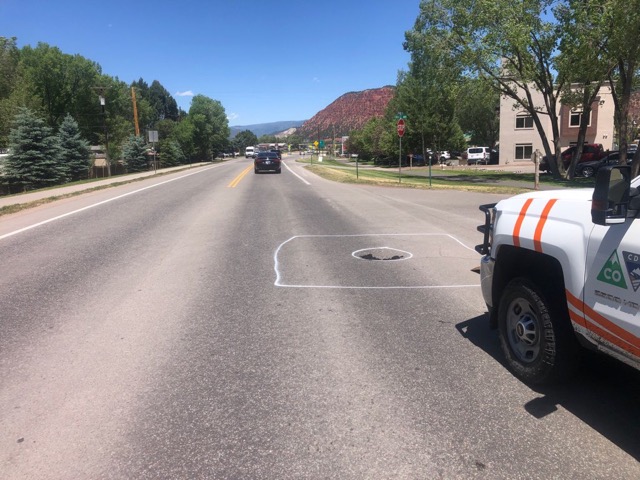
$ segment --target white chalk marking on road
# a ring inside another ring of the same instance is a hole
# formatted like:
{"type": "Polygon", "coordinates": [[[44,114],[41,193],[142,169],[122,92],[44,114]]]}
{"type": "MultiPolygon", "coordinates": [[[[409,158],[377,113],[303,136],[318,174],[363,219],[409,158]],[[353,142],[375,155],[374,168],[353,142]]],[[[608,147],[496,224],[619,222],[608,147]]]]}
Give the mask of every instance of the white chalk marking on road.
{"type": "Polygon", "coordinates": [[[331,289],[374,289],[379,290],[402,289],[442,289],[465,288],[479,288],[480,284],[440,285],[402,286],[351,286],[329,285],[305,285],[285,284],[281,283],[280,264],[278,256],[282,248],[288,243],[299,238],[337,238],[342,237],[346,238],[363,237],[381,237],[404,236],[442,236],[450,238],[466,249],[475,252],[475,249],[469,247],[452,235],[448,234],[430,233],[395,234],[358,234],[336,235],[297,235],[290,238],[279,245],[274,253],[274,268],[276,276],[274,286],[286,288],[308,288],[331,289]]]}

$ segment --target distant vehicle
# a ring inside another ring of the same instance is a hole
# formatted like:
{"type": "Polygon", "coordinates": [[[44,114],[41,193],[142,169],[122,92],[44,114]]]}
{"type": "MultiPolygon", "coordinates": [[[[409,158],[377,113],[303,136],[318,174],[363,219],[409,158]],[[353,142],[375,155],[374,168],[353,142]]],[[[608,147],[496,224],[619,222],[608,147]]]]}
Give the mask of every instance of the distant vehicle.
{"type": "Polygon", "coordinates": [[[270,152],[275,153],[277,154],[279,159],[283,158],[282,157],[282,154],[280,150],[276,149],[271,149],[270,152]]]}
{"type": "Polygon", "coordinates": [[[254,156],[255,148],[252,146],[248,146],[250,147],[246,147],[245,152],[245,158],[253,158],[254,156]]]}
{"type": "Polygon", "coordinates": [[[408,164],[414,166],[424,166],[425,164],[425,160],[423,156],[424,155],[418,154],[408,155],[408,164]]]}
{"type": "Polygon", "coordinates": [[[451,159],[451,155],[449,151],[441,151],[439,154],[439,159],[441,163],[445,163],[446,161],[451,159]]]}
{"type": "Polygon", "coordinates": [[[467,149],[467,164],[471,165],[484,164],[488,164],[490,157],[490,151],[489,147],[471,147],[467,149]]]}
{"type": "MultiPolygon", "coordinates": [[[[594,144],[584,143],[582,151],[582,155],[578,161],[578,165],[584,162],[590,162],[599,160],[607,156],[609,152],[604,150],[602,144],[594,144]]],[[[574,152],[577,147],[574,145],[561,152],[561,159],[564,167],[566,170],[569,166],[574,152]]],[[[550,172],[551,170],[547,157],[545,155],[541,161],[538,170],[550,172]]]]}
{"type": "Polygon", "coordinates": [[[254,173],[257,174],[263,171],[272,171],[279,174],[281,173],[281,160],[277,153],[271,152],[262,151],[257,153],[254,159],[254,173]]]}
{"type": "Polygon", "coordinates": [[[491,150],[489,158],[489,164],[499,164],[499,149],[497,148],[491,150]]]}
{"type": "MultiPolygon", "coordinates": [[[[604,166],[615,165],[619,164],[620,156],[620,151],[613,151],[603,158],[599,160],[579,163],[576,167],[575,176],[590,178],[596,175],[598,170],[604,166]]],[[[629,162],[635,152],[632,150],[627,151],[627,158],[629,162]]]]}

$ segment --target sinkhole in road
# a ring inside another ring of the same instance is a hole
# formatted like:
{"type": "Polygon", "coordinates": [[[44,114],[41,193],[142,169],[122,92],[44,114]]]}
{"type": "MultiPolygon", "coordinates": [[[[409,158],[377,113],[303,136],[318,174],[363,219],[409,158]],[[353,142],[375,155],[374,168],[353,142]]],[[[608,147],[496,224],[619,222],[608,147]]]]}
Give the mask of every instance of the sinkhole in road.
{"type": "Polygon", "coordinates": [[[358,259],[373,261],[392,261],[407,260],[414,256],[409,252],[404,251],[388,247],[374,247],[372,248],[367,248],[358,250],[353,252],[352,256],[358,259]]]}
{"type": "Polygon", "coordinates": [[[477,274],[468,271],[477,264],[477,252],[453,236],[445,233],[384,233],[380,234],[332,234],[296,235],[279,244],[274,253],[275,285],[279,287],[296,288],[370,289],[432,289],[478,287],[477,274]]]}

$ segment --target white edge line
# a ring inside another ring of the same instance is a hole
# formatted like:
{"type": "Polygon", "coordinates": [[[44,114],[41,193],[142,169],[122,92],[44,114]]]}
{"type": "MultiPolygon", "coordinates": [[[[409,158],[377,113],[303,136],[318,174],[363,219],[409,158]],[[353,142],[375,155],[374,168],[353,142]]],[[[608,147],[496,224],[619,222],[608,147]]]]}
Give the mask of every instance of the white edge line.
{"type": "MultiPolygon", "coordinates": [[[[203,169],[199,169],[199,170],[152,185],[147,186],[134,191],[129,192],[97,203],[89,205],[79,209],[63,214],[23,228],[0,236],[0,240],[13,236],[43,225],[47,224],[78,213],[128,196],[178,180],[200,173],[207,170],[221,166],[220,164],[203,169]]],[[[146,177],[150,179],[154,177],[146,177]]]]}
{"type": "Polygon", "coordinates": [[[368,289],[381,290],[404,289],[442,289],[465,288],[479,288],[481,284],[455,285],[431,286],[334,286],[312,285],[299,285],[279,284],[275,283],[274,286],[286,288],[307,288],[330,289],[361,289],[363,290],[368,289]]]}
{"type": "Polygon", "coordinates": [[[475,250],[467,246],[452,235],[444,233],[415,233],[411,234],[369,234],[321,235],[298,235],[291,237],[279,245],[274,253],[274,269],[277,276],[273,286],[287,288],[309,288],[332,289],[375,289],[379,290],[404,289],[443,289],[480,287],[480,284],[457,285],[429,286],[333,286],[311,285],[298,285],[280,284],[280,278],[278,254],[284,245],[297,238],[316,238],[339,237],[359,237],[382,236],[445,236],[451,238],[462,246],[470,250],[475,252],[475,250]]]}
{"type": "Polygon", "coordinates": [[[282,162],[289,171],[304,183],[307,185],[312,185],[308,181],[303,178],[298,174],[291,169],[288,165],[288,164],[283,161],[282,162]]]}

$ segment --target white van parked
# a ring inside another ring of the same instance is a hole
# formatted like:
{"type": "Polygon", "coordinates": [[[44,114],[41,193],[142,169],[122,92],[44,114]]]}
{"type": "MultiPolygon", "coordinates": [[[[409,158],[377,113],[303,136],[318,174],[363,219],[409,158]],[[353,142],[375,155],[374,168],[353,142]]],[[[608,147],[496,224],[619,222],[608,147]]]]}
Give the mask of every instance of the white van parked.
{"type": "Polygon", "coordinates": [[[471,147],[467,149],[467,164],[471,165],[484,164],[488,164],[490,159],[490,147],[471,147]]]}

